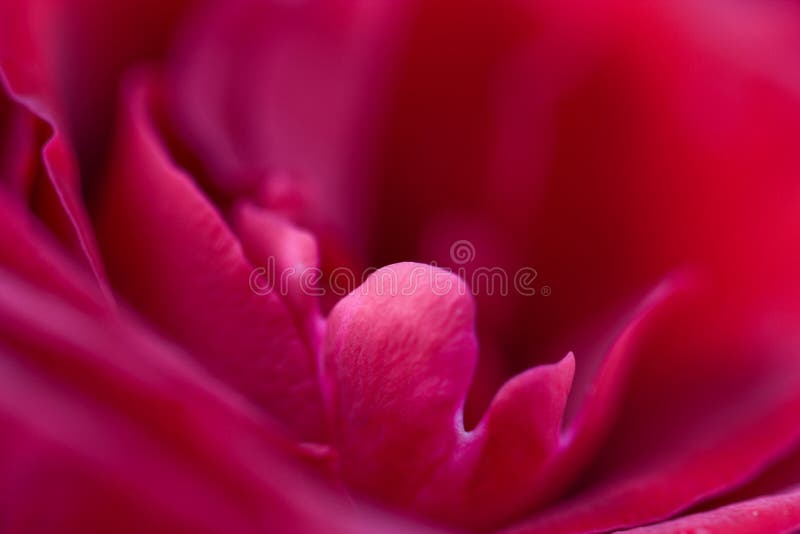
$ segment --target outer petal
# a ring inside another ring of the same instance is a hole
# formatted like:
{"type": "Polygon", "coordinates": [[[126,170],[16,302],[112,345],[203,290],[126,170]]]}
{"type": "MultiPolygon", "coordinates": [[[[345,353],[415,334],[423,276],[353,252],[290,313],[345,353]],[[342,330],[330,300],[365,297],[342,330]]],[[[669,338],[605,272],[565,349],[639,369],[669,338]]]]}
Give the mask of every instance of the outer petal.
{"type": "Polygon", "coordinates": [[[29,189],[32,176],[31,170],[36,159],[36,122],[30,114],[14,101],[4,91],[0,93],[0,182],[11,191],[20,196],[25,195],[29,189]]]}
{"type": "Polygon", "coordinates": [[[571,496],[507,531],[512,532],[576,532],[614,530],[660,520],[745,483],[794,448],[800,436],[798,425],[800,378],[796,362],[800,353],[794,332],[796,315],[783,316],[774,311],[752,310],[744,318],[732,316],[733,305],[695,298],[672,305],[639,346],[618,420],[611,429],[609,441],[596,454],[591,468],[584,474],[571,496]],[[689,311],[708,319],[702,324],[695,323],[689,311]]]}
{"type": "Polygon", "coordinates": [[[113,122],[119,83],[125,70],[138,61],[163,56],[184,16],[194,8],[204,4],[206,0],[151,0],[108,2],[101,0],[79,0],[68,2],[57,0],[5,0],[0,7],[0,44],[3,68],[10,77],[20,82],[19,90],[26,95],[33,89],[45,100],[63,135],[67,136],[76,150],[87,188],[102,168],[113,122]]]}
{"type": "Polygon", "coordinates": [[[0,192],[0,225],[4,230],[0,235],[0,264],[6,269],[36,285],[40,288],[60,297],[83,309],[100,309],[108,306],[108,302],[102,297],[96,286],[86,279],[73,258],[67,255],[42,224],[18,203],[16,198],[11,198],[4,192],[0,192]]]}
{"type": "Polygon", "coordinates": [[[151,122],[152,85],[145,79],[140,79],[126,90],[124,117],[104,191],[98,200],[96,218],[100,243],[114,287],[164,332],[185,346],[209,369],[275,416],[304,439],[319,440],[324,436],[322,406],[316,371],[316,356],[308,347],[289,310],[276,294],[261,296],[250,290],[249,279],[253,267],[244,255],[241,245],[218,213],[188,176],[171,162],[151,122]]]}
{"type": "Polygon", "coordinates": [[[62,132],[55,118],[59,112],[55,101],[47,98],[45,88],[28,89],[28,93],[21,92],[20,87],[25,87],[25,77],[9,78],[0,65],[0,89],[6,91],[11,101],[8,131],[3,138],[3,165],[0,169],[5,174],[2,178],[31,208],[51,230],[65,246],[74,252],[94,275],[101,290],[107,293],[107,280],[96,242],[81,195],[81,187],[76,159],[69,142],[62,132]]]}
{"type": "Polygon", "coordinates": [[[292,455],[290,445],[257,413],[193,364],[182,352],[154,337],[128,317],[102,311],[81,311],[0,269],[0,429],[4,438],[0,444],[0,515],[5,530],[80,532],[93,531],[219,531],[260,532],[270,530],[314,533],[322,530],[340,532],[400,531],[405,528],[367,510],[357,511],[308,477],[292,455]]]}
{"type": "Polygon", "coordinates": [[[674,520],[646,527],[625,531],[638,534],[684,534],[695,533],[714,534],[718,533],[733,534],[774,534],[796,532],[800,525],[800,492],[796,490],[745,501],[723,507],[707,512],[694,514],[674,520]]]}

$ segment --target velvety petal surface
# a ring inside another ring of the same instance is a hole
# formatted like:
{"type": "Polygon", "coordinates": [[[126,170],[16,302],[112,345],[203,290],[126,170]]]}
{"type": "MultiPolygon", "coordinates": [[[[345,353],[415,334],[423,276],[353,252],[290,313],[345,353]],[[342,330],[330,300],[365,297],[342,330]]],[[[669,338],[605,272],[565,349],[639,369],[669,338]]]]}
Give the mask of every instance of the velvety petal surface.
{"type": "Polygon", "coordinates": [[[321,276],[316,241],[311,234],[298,228],[283,216],[245,201],[235,207],[231,216],[232,226],[241,241],[244,252],[255,268],[250,277],[251,289],[261,293],[273,293],[281,299],[291,313],[297,326],[307,343],[309,352],[314,355],[319,353],[320,338],[324,329],[324,321],[319,308],[319,298],[321,291],[318,280],[321,276]]]}
{"type": "Polygon", "coordinates": [[[182,34],[168,70],[168,109],[178,136],[187,147],[187,165],[193,162],[196,176],[212,191],[222,197],[247,195],[270,208],[288,208],[294,221],[314,231],[320,242],[323,264],[335,267],[351,260],[361,247],[373,184],[361,170],[375,140],[384,87],[390,82],[388,70],[409,13],[414,3],[377,1],[322,1],[294,2],[238,0],[208,7],[182,34]]]}
{"type": "Polygon", "coordinates": [[[329,318],[324,354],[326,375],[333,391],[334,442],[340,455],[342,476],[351,486],[367,495],[443,522],[473,528],[493,528],[558,495],[598,444],[615,413],[617,390],[625,381],[624,362],[641,335],[641,323],[677,289],[673,282],[653,293],[623,326],[587,384],[581,384],[575,392],[578,415],[568,424],[564,416],[573,381],[575,362],[571,353],[557,363],[536,367],[512,378],[497,393],[479,424],[471,430],[464,427],[463,407],[477,361],[474,301],[464,281],[452,273],[417,263],[395,264],[378,270],[361,286],[335,306],[329,318]]]}
{"type": "Polygon", "coordinates": [[[724,533],[741,534],[756,532],[767,534],[775,534],[795,532],[800,525],[800,497],[796,490],[780,494],[767,496],[737,503],[707,512],[694,514],[674,520],[626,531],[631,533],[644,534],[724,533]]]}
{"type": "Polygon", "coordinates": [[[118,93],[125,71],[137,62],[154,60],[163,57],[184,19],[194,10],[205,4],[206,0],[155,0],[107,2],[103,0],[80,0],[69,2],[58,0],[5,0],[0,7],[0,45],[3,49],[3,67],[11,78],[24,80],[23,94],[32,88],[45,91],[46,99],[59,102],[58,121],[61,133],[69,138],[82,168],[86,191],[91,190],[98,173],[102,172],[114,124],[118,93]]]}
{"type": "Polygon", "coordinates": [[[797,316],[759,309],[738,320],[731,315],[732,306],[710,308],[698,297],[671,306],[642,341],[631,370],[632,379],[625,392],[619,417],[611,428],[608,442],[596,453],[592,464],[569,495],[548,509],[533,514],[531,519],[507,530],[511,532],[579,532],[612,530],[665,519],[702,501],[742,485],[794,449],[799,438],[798,421],[800,375],[796,362],[800,354],[793,326],[797,316]],[[694,322],[689,310],[710,319],[700,324],[694,322]]]}
{"type": "Polygon", "coordinates": [[[2,96],[6,110],[0,122],[3,143],[2,156],[2,180],[12,192],[34,212],[63,244],[74,253],[93,274],[99,287],[108,294],[106,274],[81,194],[81,183],[76,158],[70,143],[57,120],[62,115],[58,101],[49,93],[47,85],[37,85],[36,80],[27,79],[25,72],[16,72],[7,60],[0,67],[0,88],[6,93],[2,96]]]}
{"type": "Polygon", "coordinates": [[[190,530],[200,532],[228,531],[255,532],[272,529],[297,532],[369,532],[377,526],[397,532],[407,529],[367,509],[347,504],[313,478],[299,462],[293,446],[249,404],[197,367],[185,353],[154,336],[130,315],[100,310],[79,310],[68,302],[41,291],[7,271],[0,268],[0,425],[4,437],[0,445],[3,475],[0,484],[0,510],[4,528],[11,530],[77,532],[113,530],[126,532],[190,530]]]}
{"type": "Polygon", "coordinates": [[[302,329],[296,323],[290,310],[277,294],[259,295],[250,288],[249,279],[254,268],[244,253],[241,244],[220,214],[186,173],[174,165],[156,131],[150,110],[155,92],[151,78],[140,77],[128,86],[123,104],[123,120],[103,191],[98,200],[95,219],[101,246],[114,287],[163,332],[184,346],[205,366],[285,424],[304,440],[321,440],[325,434],[322,405],[316,370],[316,355],[308,346],[302,329]]]}

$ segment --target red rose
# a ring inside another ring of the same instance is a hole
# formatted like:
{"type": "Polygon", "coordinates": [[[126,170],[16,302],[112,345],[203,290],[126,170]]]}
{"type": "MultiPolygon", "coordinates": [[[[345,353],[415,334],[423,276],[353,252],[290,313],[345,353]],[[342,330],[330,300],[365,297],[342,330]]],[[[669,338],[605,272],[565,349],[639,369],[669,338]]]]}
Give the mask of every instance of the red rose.
{"type": "Polygon", "coordinates": [[[800,82],[800,15],[793,5],[748,0],[696,2],[407,0],[132,2],[4,0],[0,14],[0,180],[0,318],[0,527],[5,530],[413,531],[594,532],[638,527],[655,531],[781,532],[800,528],[800,338],[800,82]]]}

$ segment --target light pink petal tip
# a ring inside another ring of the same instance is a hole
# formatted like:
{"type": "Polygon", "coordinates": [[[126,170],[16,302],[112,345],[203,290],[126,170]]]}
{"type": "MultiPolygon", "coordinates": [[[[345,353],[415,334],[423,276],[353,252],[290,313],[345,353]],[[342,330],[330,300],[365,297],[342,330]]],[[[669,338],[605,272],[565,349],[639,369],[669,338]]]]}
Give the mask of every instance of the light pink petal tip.
{"type": "MultiPolygon", "coordinates": [[[[562,489],[574,477],[573,463],[584,462],[609,423],[597,422],[586,407],[577,427],[562,432],[566,405],[573,383],[576,359],[570,353],[557,363],[535,367],[511,379],[500,389],[475,429],[467,430],[463,424],[463,404],[474,373],[478,351],[474,330],[474,303],[463,281],[451,273],[419,264],[403,263],[382,268],[334,308],[330,316],[324,351],[326,376],[333,385],[334,441],[340,453],[343,476],[356,489],[392,504],[441,521],[473,528],[492,528],[529,510],[562,489]]],[[[620,335],[593,386],[594,402],[603,402],[613,415],[614,405],[606,389],[620,385],[606,375],[621,373],[619,360],[629,354],[638,325],[655,303],[642,307],[620,335]]],[[[670,290],[649,299],[658,304],[670,290]]]]}

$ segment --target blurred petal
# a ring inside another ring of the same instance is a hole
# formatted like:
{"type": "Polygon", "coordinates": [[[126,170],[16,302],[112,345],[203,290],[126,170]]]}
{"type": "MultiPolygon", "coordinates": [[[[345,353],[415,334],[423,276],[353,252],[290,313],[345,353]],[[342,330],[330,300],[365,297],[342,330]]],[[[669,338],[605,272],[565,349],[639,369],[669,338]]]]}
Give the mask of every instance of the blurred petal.
{"type": "Polygon", "coordinates": [[[95,309],[108,307],[109,303],[103,298],[101,293],[70,256],[66,254],[40,221],[29,213],[13,198],[0,191],[0,225],[4,230],[0,235],[0,265],[38,287],[62,298],[83,309],[95,309]]]}
{"type": "Polygon", "coordinates": [[[339,254],[338,249],[359,247],[364,214],[368,208],[370,186],[360,169],[372,143],[383,87],[387,82],[387,58],[392,56],[409,6],[380,0],[347,0],[294,2],[237,0],[209,7],[184,33],[169,68],[169,111],[176,124],[176,130],[199,162],[197,177],[212,190],[227,196],[249,194],[274,207],[276,189],[285,188],[281,196],[291,195],[301,207],[294,209],[295,221],[319,233],[324,256],[339,254]]]}
{"type": "Polygon", "coordinates": [[[31,93],[21,93],[14,87],[26,85],[18,78],[9,78],[0,65],[0,87],[8,96],[12,124],[5,126],[9,130],[2,140],[10,142],[4,146],[3,166],[0,170],[6,174],[3,179],[16,194],[25,201],[66,247],[73,251],[94,275],[100,288],[107,293],[107,278],[81,195],[81,186],[77,164],[69,142],[61,132],[54,118],[60,112],[54,100],[48,98],[46,88],[39,87],[30,89],[31,93]]]}
{"type": "Polygon", "coordinates": [[[734,504],[707,512],[694,514],[674,520],[626,531],[630,533],[643,534],[703,533],[747,534],[756,532],[761,533],[782,533],[795,532],[800,526],[800,491],[791,491],[786,493],[768,496],[734,504]]]}
{"type": "Polygon", "coordinates": [[[302,332],[312,354],[318,354],[323,322],[319,307],[318,291],[311,276],[319,265],[316,241],[312,235],[297,228],[284,218],[248,202],[244,202],[236,206],[231,217],[233,229],[241,241],[244,252],[253,265],[264,269],[264,283],[281,298],[293,316],[298,329],[302,332]]]}
{"type": "Polygon", "coordinates": [[[697,503],[741,485],[792,450],[800,437],[800,371],[797,366],[800,348],[795,332],[796,315],[786,316],[754,309],[743,318],[732,313],[733,307],[696,298],[674,302],[639,345],[619,417],[609,433],[610,439],[595,455],[593,463],[569,497],[532,516],[530,520],[510,528],[509,532],[565,532],[611,530],[665,519],[697,503]],[[689,311],[708,319],[697,324],[689,311]]]}
{"type": "Polygon", "coordinates": [[[156,87],[148,77],[139,77],[125,91],[123,117],[105,187],[98,200],[96,217],[99,239],[114,287],[165,333],[186,347],[205,366],[277,418],[305,440],[321,440],[324,435],[323,411],[316,371],[316,355],[310,351],[287,306],[275,294],[259,295],[250,288],[249,281],[253,266],[244,255],[241,245],[219,214],[188,176],[173,164],[156,132],[150,110],[156,87]]]}
{"type": "Polygon", "coordinates": [[[135,62],[163,57],[183,19],[194,9],[204,4],[206,0],[150,0],[107,2],[100,0],[77,0],[69,2],[58,0],[6,0],[0,6],[0,46],[3,52],[2,67],[25,94],[35,87],[49,104],[57,103],[58,110],[50,109],[63,135],[68,135],[77,154],[85,180],[93,180],[103,165],[110,136],[120,81],[125,71],[135,62]]]}
{"type": "Polygon", "coordinates": [[[292,447],[245,403],[199,369],[178,349],[162,343],[128,317],[104,312],[82,312],[0,269],[0,424],[4,438],[1,445],[0,510],[4,527],[10,530],[80,532],[88,530],[155,531],[191,530],[257,532],[266,529],[299,532],[371,532],[375,527],[400,532],[406,528],[368,510],[352,508],[310,478],[293,457],[292,447]]]}

